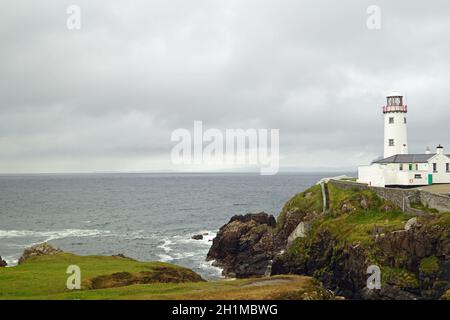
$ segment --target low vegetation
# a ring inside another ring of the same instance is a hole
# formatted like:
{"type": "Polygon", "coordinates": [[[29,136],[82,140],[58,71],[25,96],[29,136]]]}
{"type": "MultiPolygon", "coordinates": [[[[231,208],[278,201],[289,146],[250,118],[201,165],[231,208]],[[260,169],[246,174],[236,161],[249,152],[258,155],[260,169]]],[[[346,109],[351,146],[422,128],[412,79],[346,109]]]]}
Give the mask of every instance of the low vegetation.
{"type": "Polygon", "coordinates": [[[420,263],[420,271],[427,275],[431,275],[435,273],[439,270],[439,262],[436,256],[429,256],[429,257],[422,259],[420,263]]]}
{"type": "MultiPolygon", "coordinates": [[[[374,193],[368,190],[361,191],[351,190],[343,190],[336,188],[330,183],[328,189],[330,201],[330,211],[324,216],[315,220],[310,232],[309,238],[314,238],[314,234],[319,232],[328,231],[338,240],[343,244],[369,244],[374,242],[374,232],[383,233],[403,229],[405,224],[411,217],[395,207],[392,203],[382,200],[374,193]]],[[[291,250],[295,250],[294,246],[291,250]]]]}
{"type": "Polygon", "coordinates": [[[295,212],[304,213],[314,211],[321,212],[323,207],[323,203],[321,189],[320,185],[316,185],[303,192],[296,195],[287,202],[284,206],[278,218],[277,225],[277,230],[281,229],[285,223],[286,218],[290,212],[295,212]]]}
{"type": "MultiPolygon", "coordinates": [[[[450,284],[444,270],[446,263],[445,252],[447,252],[450,226],[450,213],[440,213],[419,204],[415,206],[428,214],[415,216],[404,212],[394,204],[379,197],[372,190],[347,189],[339,188],[329,182],[328,189],[329,209],[323,214],[315,214],[312,220],[300,219],[300,221],[309,224],[306,233],[292,242],[282,254],[277,256],[274,263],[277,273],[294,273],[311,275],[320,280],[329,288],[340,287],[345,289],[338,293],[350,298],[366,298],[363,288],[367,277],[365,271],[368,265],[376,265],[381,268],[382,280],[388,291],[387,296],[392,298],[402,292],[402,299],[410,299],[414,296],[432,300],[441,297],[450,284]]],[[[321,190],[316,186],[291,199],[282,210],[287,213],[294,212],[300,207],[305,212],[318,212],[317,206],[321,205],[321,190]]],[[[285,226],[290,224],[286,220],[295,219],[294,224],[300,222],[294,215],[281,215],[277,224],[285,226]]]]}
{"type": "Polygon", "coordinates": [[[269,278],[238,280],[222,280],[207,282],[191,270],[166,263],[154,262],[141,262],[123,257],[89,256],[79,256],[67,253],[62,253],[49,256],[42,256],[30,259],[20,265],[9,268],[0,268],[0,299],[155,299],[257,299],[329,299],[333,296],[320,285],[318,281],[309,277],[297,276],[281,276],[269,278]],[[81,290],[68,290],[66,286],[67,279],[70,275],[65,273],[68,265],[78,265],[81,270],[82,283],[81,290]]]}

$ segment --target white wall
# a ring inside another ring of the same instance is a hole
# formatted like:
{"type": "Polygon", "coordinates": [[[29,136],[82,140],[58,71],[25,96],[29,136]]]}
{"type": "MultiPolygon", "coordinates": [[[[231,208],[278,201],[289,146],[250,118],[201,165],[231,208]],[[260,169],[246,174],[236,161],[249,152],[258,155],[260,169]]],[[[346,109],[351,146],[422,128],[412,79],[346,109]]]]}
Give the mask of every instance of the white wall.
{"type": "Polygon", "coordinates": [[[450,162],[450,158],[448,157],[444,154],[437,154],[437,155],[430,159],[429,162],[429,173],[434,175],[433,176],[433,183],[439,184],[440,183],[450,183],[450,172],[446,172],[446,164],[450,162]],[[437,163],[437,172],[433,172],[433,163],[437,163]]]}
{"type": "Polygon", "coordinates": [[[372,186],[384,187],[391,185],[416,186],[428,185],[428,164],[419,164],[419,170],[415,170],[416,166],[413,163],[413,170],[409,171],[409,164],[404,164],[404,170],[400,171],[400,164],[387,164],[383,165],[379,164],[373,164],[370,166],[363,166],[358,169],[358,182],[366,183],[372,186]],[[420,178],[416,178],[416,175],[420,175],[420,178]]]}
{"type": "Polygon", "coordinates": [[[407,125],[404,120],[407,114],[402,112],[384,113],[384,158],[399,154],[408,154],[407,129],[407,125]],[[389,146],[389,140],[394,138],[394,146],[389,146]],[[395,123],[391,124],[389,118],[394,118],[394,122],[395,123]],[[406,148],[402,145],[406,144],[406,148]]]}
{"type": "Polygon", "coordinates": [[[385,186],[385,180],[383,170],[382,170],[380,165],[376,164],[372,164],[374,165],[366,166],[362,166],[358,168],[358,182],[368,184],[372,186],[383,187],[385,186]]]}

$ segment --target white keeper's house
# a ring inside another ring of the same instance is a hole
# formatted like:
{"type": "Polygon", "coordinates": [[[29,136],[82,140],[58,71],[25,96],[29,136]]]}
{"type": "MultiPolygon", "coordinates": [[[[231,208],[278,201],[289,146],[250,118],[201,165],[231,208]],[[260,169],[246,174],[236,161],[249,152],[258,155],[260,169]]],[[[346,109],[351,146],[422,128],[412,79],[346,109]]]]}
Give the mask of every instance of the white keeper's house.
{"type": "Polygon", "coordinates": [[[424,154],[408,154],[407,127],[407,116],[408,108],[404,101],[403,97],[400,93],[394,92],[387,97],[387,105],[383,107],[384,121],[384,158],[379,160],[374,161],[371,165],[358,167],[358,182],[380,187],[390,186],[411,187],[435,184],[439,184],[450,183],[450,155],[446,155],[443,146],[437,146],[436,152],[432,153],[428,147],[424,154]]]}

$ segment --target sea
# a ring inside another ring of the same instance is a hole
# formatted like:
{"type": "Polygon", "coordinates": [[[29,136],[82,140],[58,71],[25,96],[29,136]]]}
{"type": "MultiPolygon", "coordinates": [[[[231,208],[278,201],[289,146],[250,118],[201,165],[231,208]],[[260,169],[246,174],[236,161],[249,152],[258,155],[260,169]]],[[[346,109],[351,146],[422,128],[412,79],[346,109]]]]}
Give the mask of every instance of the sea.
{"type": "Polygon", "coordinates": [[[0,175],[0,256],[11,266],[15,266],[24,249],[36,244],[47,242],[66,251],[82,255],[108,255],[121,254],[142,261],[160,261],[172,263],[190,268],[207,279],[220,278],[222,270],[215,267],[205,259],[213,239],[221,226],[228,222],[233,215],[251,213],[266,212],[277,216],[288,199],[318,182],[321,178],[338,175],[343,173],[282,173],[272,176],[262,176],[258,174],[246,173],[227,174],[223,173],[156,174],[150,173],[93,173],[89,174],[52,174],[0,175]],[[193,240],[192,235],[203,234],[203,240],[193,240]]]}

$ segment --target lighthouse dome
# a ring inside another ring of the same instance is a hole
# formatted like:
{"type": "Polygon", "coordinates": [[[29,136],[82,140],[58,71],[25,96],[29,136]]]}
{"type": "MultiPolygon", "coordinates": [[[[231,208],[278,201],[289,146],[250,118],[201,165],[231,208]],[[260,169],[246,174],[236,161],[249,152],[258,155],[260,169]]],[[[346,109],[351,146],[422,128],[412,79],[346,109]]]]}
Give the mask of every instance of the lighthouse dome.
{"type": "Polygon", "coordinates": [[[386,96],[389,97],[403,97],[403,94],[399,93],[401,92],[396,91],[392,91],[386,96]]]}

